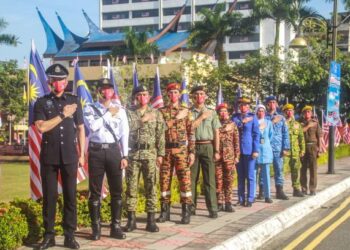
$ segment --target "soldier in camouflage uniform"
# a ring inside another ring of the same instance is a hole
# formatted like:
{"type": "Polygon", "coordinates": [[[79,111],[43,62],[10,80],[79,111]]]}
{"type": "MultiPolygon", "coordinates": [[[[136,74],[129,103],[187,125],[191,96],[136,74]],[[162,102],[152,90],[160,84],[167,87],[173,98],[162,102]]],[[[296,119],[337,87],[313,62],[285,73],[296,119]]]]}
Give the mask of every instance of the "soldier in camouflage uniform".
{"type": "Polygon", "coordinates": [[[167,87],[167,93],[170,101],[169,105],[161,109],[160,110],[166,123],[165,140],[165,148],[166,148],[164,161],[160,169],[160,180],[161,202],[161,214],[157,221],[160,222],[170,221],[170,216],[171,182],[173,173],[175,168],[180,187],[180,194],[182,206],[182,217],[181,224],[190,224],[190,205],[192,204],[191,181],[191,177],[190,166],[194,163],[195,141],[194,130],[192,126],[192,119],[191,114],[187,108],[180,106],[179,99],[181,95],[180,92],[180,85],[176,83],[170,83],[167,87]]]}
{"type": "Polygon", "coordinates": [[[303,128],[304,135],[306,148],[304,157],[302,159],[302,166],[300,176],[300,180],[302,188],[302,192],[306,195],[308,190],[307,175],[308,168],[310,172],[310,176],[309,185],[310,195],[316,195],[317,177],[317,158],[319,154],[320,146],[320,139],[322,135],[322,131],[320,126],[318,122],[315,118],[312,118],[312,107],[307,105],[302,110],[302,120],[301,124],[303,128]]]}
{"type": "Polygon", "coordinates": [[[220,160],[215,162],[216,168],[216,189],[218,204],[218,211],[224,211],[223,203],[225,202],[225,212],[235,212],[232,206],[233,192],[232,188],[233,180],[233,176],[235,168],[235,164],[239,162],[240,153],[239,138],[239,134],[237,126],[230,119],[228,111],[228,105],[225,103],[221,103],[223,104],[218,105],[216,109],[222,126],[219,130],[220,142],[219,148],[220,156],[220,160]]]}
{"type": "Polygon", "coordinates": [[[283,111],[286,119],[286,123],[288,127],[290,142],[290,148],[289,155],[284,158],[284,162],[285,166],[289,166],[290,168],[292,181],[293,193],[293,197],[302,197],[304,196],[300,189],[300,173],[301,163],[300,159],[304,156],[305,152],[305,143],[303,131],[301,124],[295,120],[294,115],[294,106],[291,104],[287,104],[283,106],[283,111]]]}
{"type": "Polygon", "coordinates": [[[141,171],[144,179],[146,201],[147,221],[146,230],[152,232],[158,232],[159,229],[155,222],[155,217],[157,199],[156,194],[156,173],[157,169],[162,163],[165,152],[164,121],[161,113],[157,110],[152,108],[148,105],[150,97],[148,90],[145,86],[141,85],[134,89],[133,94],[138,104],[133,108],[128,111],[128,116],[130,131],[129,151],[130,164],[126,171],[126,178],[127,188],[126,195],[127,201],[128,221],[125,230],[129,232],[136,229],[136,220],[135,213],[137,202],[139,177],[141,171]]]}

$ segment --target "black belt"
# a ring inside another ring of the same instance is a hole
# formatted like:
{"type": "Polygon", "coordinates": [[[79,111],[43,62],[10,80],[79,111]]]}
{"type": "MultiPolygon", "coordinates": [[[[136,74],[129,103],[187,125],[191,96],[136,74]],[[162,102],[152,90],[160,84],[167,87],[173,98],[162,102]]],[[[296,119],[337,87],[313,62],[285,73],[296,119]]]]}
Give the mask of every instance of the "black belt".
{"type": "Polygon", "coordinates": [[[143,144],[136,144],[131,148],[134,150],[146,150],[153,149],[154,147],[154,145],[149,144],[145,143],[143,144]]]}
{"type": "Polygon", "coordinates": [[[116,143],[103,143],[89,142],[89,146],[90,148],[99,149],[111,149],[118,148],[118,144],[116,143]]]}
{"type": "Polygon", "coordinates": [[[180,148],[180,147],[185,145],[188,143],[185,141],[181,141],[183,142],[174,142],[170,143],[170,142],[165,144],[165,146],[167,149],[176,148],[180,148]]]}
{"type": "Polygon", "coordinates": [[[194,142],[198,145],[203,144],[211,144],[214,142],[211,140],[196,140],[196,142],[194,142]]]}

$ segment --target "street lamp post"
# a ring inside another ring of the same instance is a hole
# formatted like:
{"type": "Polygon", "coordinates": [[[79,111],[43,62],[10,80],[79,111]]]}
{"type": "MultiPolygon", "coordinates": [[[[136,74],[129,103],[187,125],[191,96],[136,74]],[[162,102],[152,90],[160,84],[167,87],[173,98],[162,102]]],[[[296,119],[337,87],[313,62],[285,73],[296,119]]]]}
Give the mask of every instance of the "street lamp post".
{"type": "MultiPolygon", "coordinates": [[[[307,47],[307,43],[300,33],[302,24],[307,18],[311,18],[322,19],[326,23],[327,27],[327,48],[329,44],[328,34],[332,33],[332,48],[331,61],[336,61],[337,33],[337,28],[346,21],[350,18],[350,15],[347,15],[339,24],[337,23],[338,7],[338,0],[333,0],[333,12],[332,23],[329,23],[323,16],[317,15],[311,17],[307,17],[301,20],[299,26],[297,36],[290,43],[290,48],[298,49],[307,47]]],[[[329,131],[328,154],[328,174],[335,174],[334,165],[334,134],[335,136],[334,126],[329,126],[329,131]]]]}

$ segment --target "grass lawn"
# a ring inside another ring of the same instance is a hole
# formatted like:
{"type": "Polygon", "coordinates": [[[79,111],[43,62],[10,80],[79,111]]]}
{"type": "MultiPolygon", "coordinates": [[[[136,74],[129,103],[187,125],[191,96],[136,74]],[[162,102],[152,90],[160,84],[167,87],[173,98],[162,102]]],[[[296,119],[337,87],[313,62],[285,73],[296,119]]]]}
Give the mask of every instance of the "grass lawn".
{"type": "MultiPolygon", "coordinates": [[[[0,165],[0,202],[7,202],[12,200],[16,197],[21,198],[30,198],[29,172],[29,163],[24,162],[17,162],[5,163],[1,162],[0,165]]],[[[87,180],[78,185],[78,189],[87,189],[87,180]]]]}

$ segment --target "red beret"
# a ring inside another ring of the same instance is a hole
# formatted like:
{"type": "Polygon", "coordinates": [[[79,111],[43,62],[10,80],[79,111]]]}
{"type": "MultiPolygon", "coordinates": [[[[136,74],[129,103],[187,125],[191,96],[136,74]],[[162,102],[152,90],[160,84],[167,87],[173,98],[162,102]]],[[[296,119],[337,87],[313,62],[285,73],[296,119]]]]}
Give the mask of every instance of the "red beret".
{"type": "Polygon", "coordinates": [[[180,84],[176,83],[169,83],[167,86],[166,90],[167,92],[171,90],[179,90],[180,92],[180,84]]]}
{"type": "Polygon", "coordinates": [[[229,109],[228,108],[228,107],[227,103],[223,103],[219,104],[216,108],[217,112],[218,111],[223,108],[229,109]]]}

